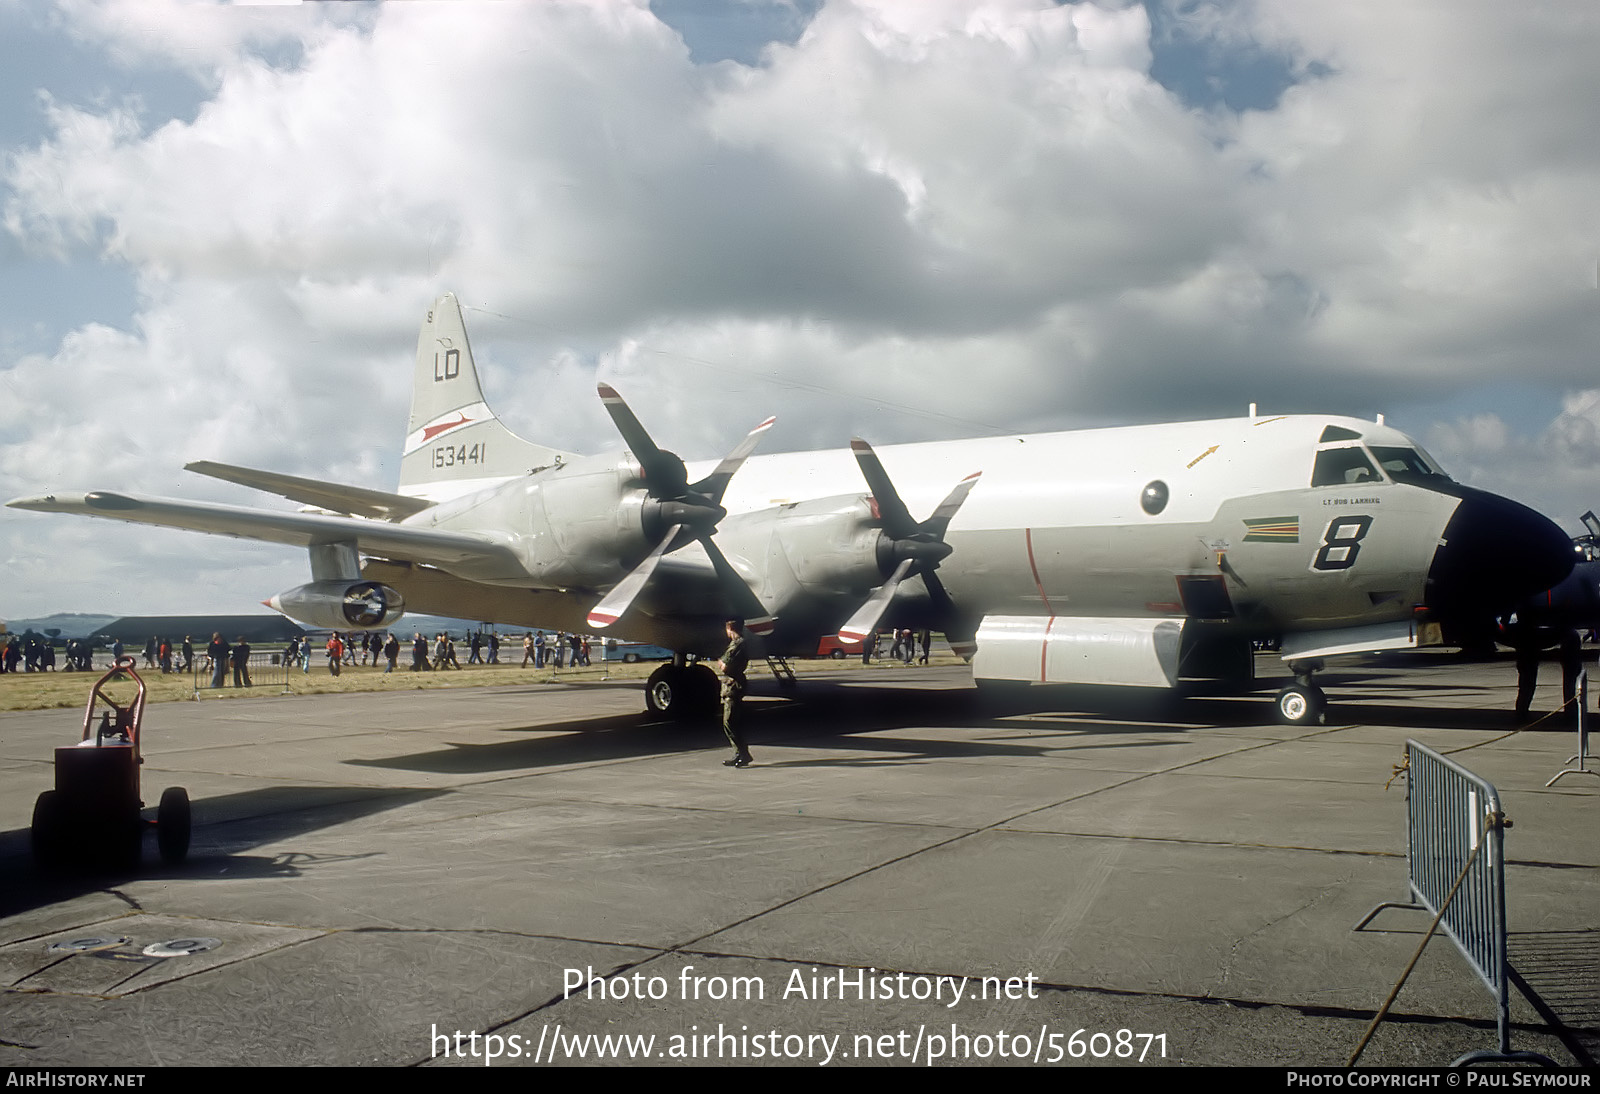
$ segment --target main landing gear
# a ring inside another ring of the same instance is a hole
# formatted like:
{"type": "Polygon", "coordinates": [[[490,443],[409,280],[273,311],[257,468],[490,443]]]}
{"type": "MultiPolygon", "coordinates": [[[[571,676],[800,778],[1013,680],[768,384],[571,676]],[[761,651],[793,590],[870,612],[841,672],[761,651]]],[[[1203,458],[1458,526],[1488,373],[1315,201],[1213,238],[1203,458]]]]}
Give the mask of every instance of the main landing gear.
{"type": "Polygon", "coordinates": [[[1278,721],[1290,725],[1307,725],[1324,724],[1326,716],[1326,699],[1323,690],[1312,683],[1312,673],[1323,669],[1323,662],[1318,660],[1289,663],[1295,677],[1295,683],[1281,690],[1276,697],[1278,721]]]}
{"type": "Polygon", "coordinates": [[[659,666],[649,677],[645,689],[646,708],[650,714],[675,719],[709,714],[715,711],[720,692],[720,684],[716,675],[709,666],[699,663],[680,663],[676,661],[659,666]]]}

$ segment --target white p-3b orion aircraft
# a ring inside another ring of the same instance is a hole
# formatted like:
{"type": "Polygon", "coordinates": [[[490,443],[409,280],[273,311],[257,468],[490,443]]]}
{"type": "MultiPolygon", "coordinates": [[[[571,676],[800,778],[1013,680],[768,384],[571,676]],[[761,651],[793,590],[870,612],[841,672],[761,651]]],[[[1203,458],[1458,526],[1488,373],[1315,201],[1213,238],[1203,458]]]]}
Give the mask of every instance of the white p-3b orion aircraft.
{"type": "Polygon", "coordinates": [[[614,632],[679,651],[645,686],[649,709],[681,714],[714,690],[714,678],[687,657],[718,652],[726,618],[744,618],[774,656],[815,652],[820,635],[863,636],[884,624],[938,630],[972,663],[976,680],[1176,687],[1182,679],[1251,675],[1251,640],[1277,638],[1297,682],[1278,693],[1279,716],[1293,723],[1319,719],[1325,699],[1310,677],[1326,656],[1429,644],[1456,621],[1476,622],[1562,580],[1574,562],[1568,536],[1526,506],[1452,482],[1413,440],[1380,422],[1304,415],[1236,419],[938,442],[749,457],[772,420],[763,421],[722,462],[693,467],[657,446],[615,389],[601,383],[598,394],[629,449],[619,455],[579,456],[531,443],[508,431],[485,404],[457,300],[446,294],[429,310],[419,336],[411,414],[396,493],[205,462],[187,469],[299,501],[304,509],[288,512],[97,491],[14,499],[10,507],[95,516],[308,547],[313,581],[270,598],[269,605],[312,626],[388,629],[405,609],[531,628],[614,632]]]}

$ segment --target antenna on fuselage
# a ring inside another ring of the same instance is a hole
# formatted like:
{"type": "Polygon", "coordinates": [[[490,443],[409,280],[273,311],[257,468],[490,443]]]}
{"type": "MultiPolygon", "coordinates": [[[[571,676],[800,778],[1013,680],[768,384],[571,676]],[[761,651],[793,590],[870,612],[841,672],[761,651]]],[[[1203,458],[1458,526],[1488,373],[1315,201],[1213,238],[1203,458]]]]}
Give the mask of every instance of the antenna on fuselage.
{"type": "Polygon", "coordinates": [[[1248,418],[1253,422],[1257,417],[1257,403],[1251,402],[1248,406],[1248,418]]]}

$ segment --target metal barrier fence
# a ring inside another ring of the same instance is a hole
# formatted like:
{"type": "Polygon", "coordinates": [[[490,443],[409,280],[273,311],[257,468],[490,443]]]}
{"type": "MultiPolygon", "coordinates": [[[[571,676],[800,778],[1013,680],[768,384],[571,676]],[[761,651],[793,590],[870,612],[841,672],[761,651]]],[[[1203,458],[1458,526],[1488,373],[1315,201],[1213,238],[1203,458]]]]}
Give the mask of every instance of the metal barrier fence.
{"type": "Polygon", "coordinates": [[[276,687],[287,691],[289,666],[281,651],[267,652],[251,651],[243,673],[237,673],[230,658],[224,668],[218,686],[210,658],[203,653],[197,652],[192,666],[193,686],[197,698],[202,692],[244,687],[256,688],[276,687]]]}
{"type": "Polygon", "coordinates": [[[1503,832],[1508,826],[1495,786],[1453,761],[1414,740],[1407,740],[1407,849],[1410,901],[1380,903],[1353,929],[1361,930],[1384,908],[1423,910],[1433,914],[1495,999],[1499,1051],[1482,1050],[1461,1056],[1452,1066],[1487,1060],[1532,1060],[1553,1066],[1553,1062],[1536,1053],[1511,1051],[1509,1036],[1509,971],[1505,906],[1505,866],[1503,832]]]}
{"type": "Polygon", "coordinates": [[[1587,765],[1589,757],[1587,715],[1588,670],[1583,670],[1578,676],[1573,704],[1575,708],[1578,740],[1578,753],[1567,760],[1568,766],[1554,776],[1546,783],[1547,787],[1553,786],[1562,777],[1572,774],[1586,774],[1600,778],[1600,771],[1589,769],[1587,765]]]}

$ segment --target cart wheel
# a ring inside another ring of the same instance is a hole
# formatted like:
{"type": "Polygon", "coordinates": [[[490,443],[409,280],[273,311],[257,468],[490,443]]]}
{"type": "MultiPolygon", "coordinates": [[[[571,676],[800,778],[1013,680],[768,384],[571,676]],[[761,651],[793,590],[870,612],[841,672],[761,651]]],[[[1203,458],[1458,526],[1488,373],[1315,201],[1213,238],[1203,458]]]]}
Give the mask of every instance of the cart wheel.
{"type": "Polygon", "coordinates": [[[66,841],[65,823],[66,819],[65,808],[58,791],[50,790],[40,794],[36,801],[32,817],[31,838],[32,853],[36,867],[43,872],[52,872],[62,865],[66,841]]]}
{"type": "Polygon", "coordinates": [[[191,838],[191,814],[190,803],[185,789],[181,787],[170,787],[163,792],[158,808],[157,825],[158,845],[162,861],[170,865],[181,863],[186,858],[191,838]]]}

